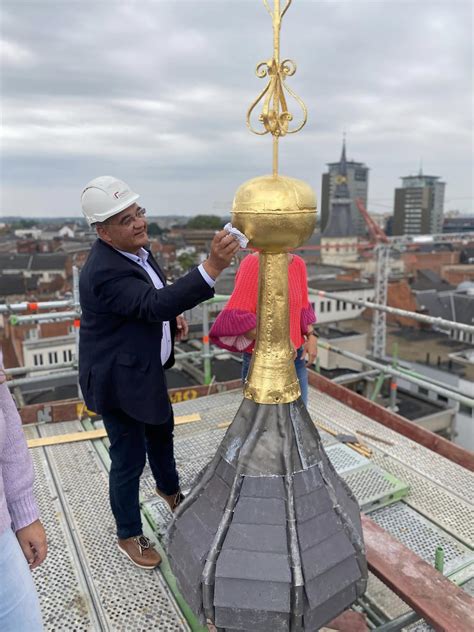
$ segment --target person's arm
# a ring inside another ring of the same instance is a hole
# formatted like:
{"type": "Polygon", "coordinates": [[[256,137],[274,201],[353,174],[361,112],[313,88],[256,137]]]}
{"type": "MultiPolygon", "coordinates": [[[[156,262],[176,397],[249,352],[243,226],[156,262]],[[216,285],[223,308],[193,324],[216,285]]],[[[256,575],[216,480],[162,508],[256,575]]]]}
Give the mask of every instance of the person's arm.
{"type": "Polygon", "coordinates": [[[6,432],[6,440],[0,458],[2,465],[2,472],[5,496],[8,510],[12,521],[12,525],[24,554],[31,568],[35,568],[45,559],[47,552],[47,543],[44,529],[39,519],[39,513],[33,490],[33,467],[21,425],[21,420],[5,381],[0,384],[0,414],[3,418],[0,422],[4,424],[6,432]]]}
{"type": "Polygon", "coordinates": [[[306,357],[307,366],[314,364],[317,356],[318,346],[318,336],[311,324],[308,328],[306,335],[306,340],[304,344],[304,353],[303,357],[306,357]]]}
{"type": "Polygon", "coordinates": [[[317,319],[314,311],[309,301],[308,293],[307,274],[306,266],[303,260],[301,258],[301,284],[302,300],[301,323],[301,331],[305,338],[304,349],[304,355],[307,365],[311,365],[315,362],[317,355],[317,343],[318,337],[314,329],[314,324],[317,319]]]}
{"type": "MultiPolygon", "coordinates": [[[[156,289],[145,280],[140,279],[135,276],[131,279],[130,273],[107,268],[97,273],[92,291],[106,309],[113,313],[129,318],[151,322],[168,321],[214,295],[214,291],[198,269],[196,268],[175,282],[160,289],[156,289]]],[[[239,246],[237,241],[226,233],[223,237],[220,232],[214,238],[209,258],[202,264],[209,276],[216,278],[225,267],[229,265],[235,253],[239,246]]]]}

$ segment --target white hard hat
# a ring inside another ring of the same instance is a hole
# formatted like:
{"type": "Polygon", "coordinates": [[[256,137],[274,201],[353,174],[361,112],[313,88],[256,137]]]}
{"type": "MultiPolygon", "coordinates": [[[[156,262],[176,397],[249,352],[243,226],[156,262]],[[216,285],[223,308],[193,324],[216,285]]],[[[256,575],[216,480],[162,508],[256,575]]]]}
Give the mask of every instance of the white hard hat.
{"type": "Polygon", "coordinates": [[[97,222],[102,222],[132,205],[139,197],[138,193],[133,192],[126,183],[112,176],[100,176],[90,181],[83,190],[81,197],[82,210],[90,226],[97,222]]]}

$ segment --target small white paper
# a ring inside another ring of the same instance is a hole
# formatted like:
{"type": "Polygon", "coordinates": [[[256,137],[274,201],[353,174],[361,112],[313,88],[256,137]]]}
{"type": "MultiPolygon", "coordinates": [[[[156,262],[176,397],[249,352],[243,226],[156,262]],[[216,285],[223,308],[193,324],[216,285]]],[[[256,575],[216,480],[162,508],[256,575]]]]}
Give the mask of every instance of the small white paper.
{"type": "Polygon", "coordinates": [[[231,234],[236,237],[237,241],[238,239],[239,244],[242,249],[246,248],[249,241],[249,239],[240,231],[237,228],[233,227],[231,223],[229,222],[224,226],[224,230],[230,234],[231,234]]]}

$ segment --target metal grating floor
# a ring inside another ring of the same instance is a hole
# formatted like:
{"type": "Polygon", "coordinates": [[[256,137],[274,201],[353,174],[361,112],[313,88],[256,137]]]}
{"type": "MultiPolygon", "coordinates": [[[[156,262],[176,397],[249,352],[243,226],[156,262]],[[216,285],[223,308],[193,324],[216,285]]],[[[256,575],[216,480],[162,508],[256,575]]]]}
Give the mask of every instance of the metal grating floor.
{"type": "Polygon", "coordinates": [[[332,464],[339,474],[370,464],[370,460],[346,445],[337,442],[325,448],[328,456],[332,464]]]}
{"type": "MultiPolygon", "coordinates": [[[[373,461],[407,482],[410,486],[410,490],[405,500],[408,504],[470,547],[474,549],[474,507],[457,496],[447,491],[422,474],[408,467],[403,466],[396,460],[386,455],[380,455],[374,454],[373,461]]],[[[453,479],[453,488],[456,484],[456,479],[453,479]]]]}
{"type": "Polygon", "coordinates": [[[341,477],[345,480],[353,492],[357,500],[362,511],[367,512],[394,502],[406,495],[408,491],[408,486],[403,482],[399,480],[389,473],[372,464],[369,464],[365,466],[354,470],[345,471],[341,473],[341,477]]]}
{"type": "MultiPolygon", "coordinates": [[[[126,561],[116,548],[114,522],[109,508],[108,495],[108,475],[91,441],[33,449],[38,484],[46,489],[44,477],[50,475],[55,485],[61,507],[61,512],[48,511],[47,505],[42,515],[50,542],[49,565],[54,568],[55,585],[46,565],[44,572],[35,576],[40,595],[46,630],[94,630],[126,631],[159,630],[165,632],[182,632],[190,630],[159,571],[148,572],[134,567],[126,561]],[[57,521],[63,518],[71,535],[70,541],[66,542],[57,521]],[[70,560],[71,551],[75,551],[77,556],[73,565],[70,560]]],[[[43,436],[81,431],[83,426],[78,422],[42,425],[39,432],[43,436]]]]}
{"type": "Polygon", "coordinates": [[[77,559],[74,559],[74,550],[66,519],[59,498],[58,491],[50,475],[44,452],[38,449],[31,450],[35,471],[35,492],[43,522],[47,532],[49,551],[45,561],[33,574],[39,597],[46,631],[64,629],[82,631],[98,626],[98,619],[87,586],[87,582],[77,559]]]}
{"type": "Polygon", "coordinates": [[[381,444],[374,440],[364,438],[364,442],[379,453],[387,454],[404,466],[420,473],[433,482],[439,487],[443,487],[455,496],[473,505],[474,501],[474,489],[472,473],[462,467],[362,414],[324,394],[311,389],[311,395],[308,408],[315,422],[320,421],[338,432],[342,429],[355,434],[359,429],[380,437],[394,445],[381,444]]]}
{"type": "Polygon", "coordinates": [[[445,575],[449,575],[469,563],[474,561],[474,552],[429,521],[403,502],[399,502],[390,506],[370,513],[370,518],[413,551],[421,558],[429,564],[434,565],[435,550],[439,545],[444,549],[445,575]]]}

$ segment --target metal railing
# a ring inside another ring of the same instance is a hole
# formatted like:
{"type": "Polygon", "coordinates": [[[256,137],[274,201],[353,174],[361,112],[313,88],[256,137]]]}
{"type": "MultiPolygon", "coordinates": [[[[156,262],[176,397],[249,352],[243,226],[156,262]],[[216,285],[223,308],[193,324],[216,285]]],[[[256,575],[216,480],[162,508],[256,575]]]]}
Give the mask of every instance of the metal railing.
{"type": "Polygon", "coordinates": [[[318,347],[322,348],[358,362],[364,365],[379,370],[381,373],[391,375],[425,388],[428,386],[434,392],[448,398],[459,402],[470,408],[474,408],[474,399],[468,397],[457,391],[449,389],[439,385],[439,382],[434,382],[426,377],[420,378],[389,365],[380,363],[349,351],[343,350],[329,343],[318,340],[318,347]]]}
{"type": "Polygon", "coordinates": [[[404,317],[421,322],[433,325],[445,329],[454,329],[464,331],[468,333],[474,334],[474,326],[447,320],[440,317],[435,317],[397,308],[374,303],[364,299],[358,299],[350,298],[331,292],[312,290],[309,292],[322,298],[326,298],[342,302],[346,302],[361,307],[368,308],[395,315],[404,317]]]}

